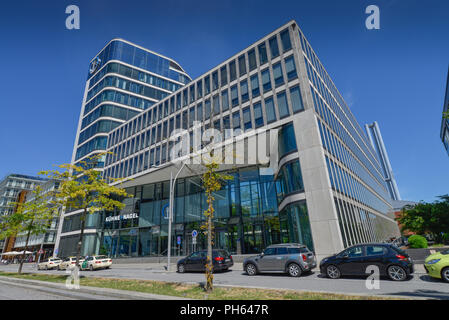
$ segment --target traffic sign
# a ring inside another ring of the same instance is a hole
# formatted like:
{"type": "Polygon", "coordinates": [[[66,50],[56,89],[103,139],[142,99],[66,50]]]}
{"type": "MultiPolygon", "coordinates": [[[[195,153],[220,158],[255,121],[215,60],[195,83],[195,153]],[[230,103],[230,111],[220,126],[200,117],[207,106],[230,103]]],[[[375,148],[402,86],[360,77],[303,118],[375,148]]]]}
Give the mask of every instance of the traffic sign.
{"type": "Polygon", "coordinates": [[[193,237],[192,240],[192,244],[196,245],[197,241],[196,242],[196,237],[193,237]]]}
{"type": "Polygon", "coordinates": [[[197,230],[193,230],[192,233],[192,238],[196,238],[198,234],[197,230]]]}
{"type": "Polygon", "coordinates": [[[180,245],[181,243],[181,236],[177,236],[177,245],[180,245]]]}
{"type": "Polygon", "coordinates": [[[43,254],[44,252],[41,248],[38,252],[39,254],[43,254]]]}

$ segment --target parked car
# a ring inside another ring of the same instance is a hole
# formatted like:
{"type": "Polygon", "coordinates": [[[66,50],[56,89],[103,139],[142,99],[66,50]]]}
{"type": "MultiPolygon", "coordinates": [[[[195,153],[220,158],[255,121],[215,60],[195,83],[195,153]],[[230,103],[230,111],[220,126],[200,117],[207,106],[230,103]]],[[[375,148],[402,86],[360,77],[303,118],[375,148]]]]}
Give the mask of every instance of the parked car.
{"type": "Polygon", "coordinates": [[[414,266],[412,261],[408,254],[393,244],[383,243],[374,243],[372,244],[365,244],[352,246],[335,255],[323,259],[320,263],[320,269],[321,273],[332,279],[336,279],[343,275],[351,275],[358,276],[367,275],[366,271],[368,266],[374,265],[379,267],[380,276],[388,276],[391,280],[398,281],[406,280],[414,271],[414,266]]]}
{"type": "Polygon", "coordinates": [[[441,279],[446,282],[449,282],[449,249],[444,251],[435,253],[428,256],[425,260],[424,267],[429,276],[436,278],[441,279]]]}
{"type": "MultiPolygon", "coordinates": [[[[75,266],[76,262],[76,257],[68,257],[61,260],[63,261],[59,264],[58,269],[59,270],[65,270],[71,266],[75,266]]],[[[79,265],[81,265],[84,260],[81,256],[79,259],[79,265]]]]}
{"type": "Polygon", "coordinates": [[[256,273],[273,272],[280,272],[287,273],[293,277],[299,277],[304,272],[308,272],[315,268],[317,264],[315,256],[305,245],[294,243],[289,243],[287,244],[278,244],[269,246],[259,255],[247,258],[243,261],[243,268],[246,273],[251,276],[258,274],[256,273]]]}
{"type": "Polygon", "coordinates": [[[80,270],[87,270],[87,269],[91,271],[98,269],[109,269],[112,264],[112,259],[104,255],[101,255],[97,256],[88,256],[84,259],[83,263],[80,264],[80,270]]]}
{"type": "MultiPolygon", "coordinates": [[[[207,260],[207,253],[206,249],[201,251],[194,252],[183,259],[180,259],[177,263],[177,269],[179,273],[183,273],[187,271],[205,271],[205,267],[207,260]]],[[[225,271],[234,265],[232,257],[226,250],[215,249],[212,251],[213,255],[213,271],[225,271]]]]}
{"type": "Polygon", "coordinates": [[[38,264],[38,270],[42,270],[43,269],[47,270],[54,269],[58,268],[62,261],[60,258],[54,257],[56,258],[51,258],[47,259],[42,262],[38,264]]]}

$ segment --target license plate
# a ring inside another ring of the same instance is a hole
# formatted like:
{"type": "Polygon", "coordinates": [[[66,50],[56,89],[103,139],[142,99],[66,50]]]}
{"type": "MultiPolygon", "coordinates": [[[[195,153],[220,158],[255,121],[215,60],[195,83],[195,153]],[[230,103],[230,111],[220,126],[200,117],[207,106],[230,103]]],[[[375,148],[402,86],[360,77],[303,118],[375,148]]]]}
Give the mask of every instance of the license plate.
{"type": "Polygon", "coordinates": [[[229,262],[231,260],[229,259],[225,259],[225,262],[229,262]]]}

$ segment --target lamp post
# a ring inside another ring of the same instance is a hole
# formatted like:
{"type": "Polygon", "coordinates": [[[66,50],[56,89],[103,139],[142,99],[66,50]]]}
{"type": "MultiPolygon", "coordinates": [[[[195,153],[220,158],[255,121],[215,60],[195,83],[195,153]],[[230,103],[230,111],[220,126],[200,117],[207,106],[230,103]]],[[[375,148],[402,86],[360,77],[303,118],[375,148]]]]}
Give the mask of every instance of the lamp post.
{"type": "Polygon", "coordinates": [[[184,162],[183,164],[175,176],[174,180],[173,177],[173,172],[171,172],[170,186],[169,207],[169,212],[168,233],[168,247],[167,252],[168,256],[167,263],[167,271],[170,271],[171,248],[171,244],[172,222],[173,218],[174,196],[174,192],[177,178],[180,173],[186,164],[184,162]]]}

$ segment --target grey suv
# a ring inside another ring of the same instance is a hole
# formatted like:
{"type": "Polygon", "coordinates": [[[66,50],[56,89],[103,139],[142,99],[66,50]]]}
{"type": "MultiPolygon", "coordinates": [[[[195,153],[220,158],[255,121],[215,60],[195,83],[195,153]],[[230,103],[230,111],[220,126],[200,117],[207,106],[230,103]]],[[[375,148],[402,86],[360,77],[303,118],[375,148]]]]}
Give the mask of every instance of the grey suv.
{"type": "Polygon", "coordinates": [[[299,277],[304,272],[310,271],[317,266],[315,255],[304,245],[295,243],[289,243],[285,244],[279,244],[268,246],[263,253],[257,256],[246,258],[243,263],[243,268],[248,275],[252,276],[258,273],[269,272],[283,272],[288,274],[293,277],[299,277]]]}

